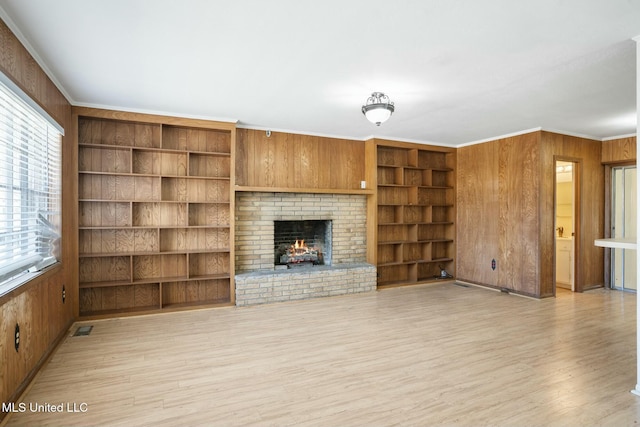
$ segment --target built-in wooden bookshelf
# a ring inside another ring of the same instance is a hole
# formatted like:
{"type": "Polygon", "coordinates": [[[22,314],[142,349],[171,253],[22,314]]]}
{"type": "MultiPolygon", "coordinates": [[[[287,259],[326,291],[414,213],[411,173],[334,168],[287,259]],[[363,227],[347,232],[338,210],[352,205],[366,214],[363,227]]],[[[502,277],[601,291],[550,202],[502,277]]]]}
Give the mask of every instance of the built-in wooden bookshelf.
{"type": "Polygon", "coordinates": [[[158,311],[182,307],[233,303],[233,200],[232,193],[234,128],[223,126],[218,130],[213,122],[202,128],[202,120],[195,127],[188,124],[163,123],[157,116],[119,114],[117,118],[110,118],[108,113],[97,109],[96,116],[82,115],[78,116],[79,230],[79,310],[81,317],[134,312],[158,311]]]}
{"type": "Polygon", "coordinates": [[[441,268],[454,273],[455,239],[455,189],[455,151],[444,148],[386,141],[377,141],[375,154],[377,171],[376,181],[377,191],[377,251],[378,287],[416,283],[434,280],[440,276],[441,268]]]}

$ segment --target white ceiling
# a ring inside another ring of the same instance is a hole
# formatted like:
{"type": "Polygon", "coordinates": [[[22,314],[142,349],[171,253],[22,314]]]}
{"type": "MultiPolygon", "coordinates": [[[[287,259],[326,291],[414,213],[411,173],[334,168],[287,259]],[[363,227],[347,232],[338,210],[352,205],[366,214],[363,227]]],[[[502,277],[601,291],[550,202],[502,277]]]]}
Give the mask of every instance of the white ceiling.
{"type": "Polygon", "coordinates": [[[91,0],[0,0],[0,15],[15,32],[74,105],[238,121],[239,126],[361,139],[373,136],[454,146],[535,128],[541,128],[600,139],[636,133],[636,70],[634,37],[640,35],[640,0],[541,0],[531,1],[495,0],[271,0],[91,0]],[[373,90],[388,93],[397,110],[388,122],[378,127],[366,121],[359,109],[373,90]]]}

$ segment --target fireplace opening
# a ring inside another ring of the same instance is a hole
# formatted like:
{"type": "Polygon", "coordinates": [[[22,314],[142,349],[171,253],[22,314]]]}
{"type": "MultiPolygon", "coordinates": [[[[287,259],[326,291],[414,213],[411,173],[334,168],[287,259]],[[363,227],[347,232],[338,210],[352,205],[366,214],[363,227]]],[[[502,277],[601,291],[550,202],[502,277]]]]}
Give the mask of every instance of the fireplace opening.
{"type": "Polygon", "coordinates": [[[289,268],[300,267],[311,267],[315,265],[331,265],[331,248],[332,234],[331,220],[301,220],[297,221],[274,221],[274,233],[275,265],[289,268]]]}

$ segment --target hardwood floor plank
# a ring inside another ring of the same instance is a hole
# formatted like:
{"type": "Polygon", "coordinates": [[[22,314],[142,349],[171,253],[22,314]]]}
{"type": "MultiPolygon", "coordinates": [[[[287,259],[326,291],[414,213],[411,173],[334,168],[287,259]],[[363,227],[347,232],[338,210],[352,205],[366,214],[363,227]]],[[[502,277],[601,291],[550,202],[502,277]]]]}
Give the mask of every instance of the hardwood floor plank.
{"type": "Polygon", "coordinates": [[[389,289],[372,293],[239,308],[229,307],[79,323],[95,326],[88,337],[67,337],[23,398],[23,403],[86,404],[86,413],[23,412],[10,415],[6,426],[41,425],[158,425],[287,425],[306,426],[329,425],[563,425],[632,425],[639,421],[640,399],[629,392],[635,385],[635,339],[636,295],[601,289],[581,294],[560,292],[557,299],[534,300],[478,288],[441,283],[389,289]]]}

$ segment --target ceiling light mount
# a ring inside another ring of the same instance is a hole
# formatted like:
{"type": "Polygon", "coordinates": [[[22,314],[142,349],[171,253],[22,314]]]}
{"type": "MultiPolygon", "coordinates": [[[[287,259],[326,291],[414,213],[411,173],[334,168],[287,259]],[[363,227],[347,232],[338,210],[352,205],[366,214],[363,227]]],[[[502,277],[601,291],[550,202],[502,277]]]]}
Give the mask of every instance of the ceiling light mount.
{"type": "Polygon", "coordinates": [[[390,101],[388,96],[381,92],[373,92],[371,96],[367,99],[366,104],[362,106],[362,112],[368,120],[378,126],[388,120],[394,111],[395,110],[394,103],[390,101]]]}

